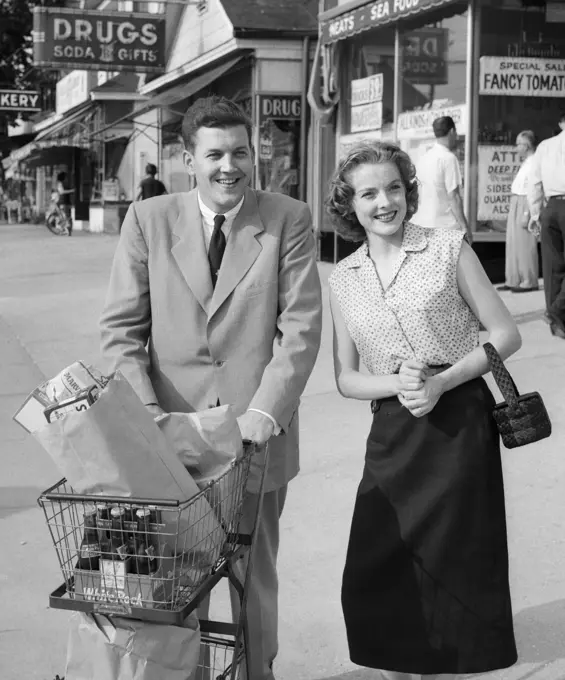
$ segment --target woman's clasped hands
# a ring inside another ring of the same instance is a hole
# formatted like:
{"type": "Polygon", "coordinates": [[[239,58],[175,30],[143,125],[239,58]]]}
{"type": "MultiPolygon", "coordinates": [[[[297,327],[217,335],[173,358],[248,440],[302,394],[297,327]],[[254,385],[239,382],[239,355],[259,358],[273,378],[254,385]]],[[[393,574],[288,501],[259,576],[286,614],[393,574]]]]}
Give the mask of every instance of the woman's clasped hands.
{"type": "Polygon", "coordinates": [[[415,360],[407,360],[402,363],[398,375],[398,398],[401,404],[411,412],[414,416],[419,418],[431,412],[437,403],[443,392],[443,385],[441,379],[436,376],[427,376],[427,366],[422,362],[415,360]]]}

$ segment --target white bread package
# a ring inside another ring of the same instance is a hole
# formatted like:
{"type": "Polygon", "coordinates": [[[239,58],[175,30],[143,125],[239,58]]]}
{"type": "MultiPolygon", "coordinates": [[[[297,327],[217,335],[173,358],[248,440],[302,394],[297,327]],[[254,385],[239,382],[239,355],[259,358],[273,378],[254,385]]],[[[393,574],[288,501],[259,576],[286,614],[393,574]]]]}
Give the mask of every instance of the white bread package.
{"type": "MultiPolygon", "coordinates": [[[[67,413],[64,418],[50,422],[32,434],[49,454],[76,493],[161,500],[166,499],[185,501],[199,494],[199,488],[173,450],[151,415],[125,378],[118,371],[99,394],[97,401],[86,410],[67,413]]],[[[225,534],[207,500],[202,495],[191,504],[189,512],[162,511],[163,537],[175,553],[190,551],[199,553],[198,560],[201,566],[215,562],[225,541],[225,534]]]]}

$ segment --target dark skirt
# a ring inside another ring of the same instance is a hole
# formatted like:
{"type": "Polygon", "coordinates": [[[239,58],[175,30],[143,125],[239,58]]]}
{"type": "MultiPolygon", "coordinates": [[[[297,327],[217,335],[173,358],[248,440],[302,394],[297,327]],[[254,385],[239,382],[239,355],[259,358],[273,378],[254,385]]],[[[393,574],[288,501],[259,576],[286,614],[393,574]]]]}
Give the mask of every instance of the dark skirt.
{"type": "Polygon", "coordinates": [[[492,417],[494,398],[483,379],[475,379],[443,395],[431,413],[418,420],[394,398],[378,401],[368,442],[364,472],[356,499],[342,587],[342,602],[352,662],[362,666],[415,674],[480,673],[510,666],[517,661],[508,578],[508,558],[505,507],[499,436],[492,417]]]}

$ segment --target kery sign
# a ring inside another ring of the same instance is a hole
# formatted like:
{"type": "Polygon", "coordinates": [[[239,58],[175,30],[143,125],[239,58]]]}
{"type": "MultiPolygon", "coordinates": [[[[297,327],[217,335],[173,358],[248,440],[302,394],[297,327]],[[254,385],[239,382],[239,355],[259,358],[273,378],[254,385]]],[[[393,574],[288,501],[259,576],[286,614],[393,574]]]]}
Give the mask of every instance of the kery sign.
{"type": "Polygon", "coordinates": [[[10,111],[16,113],[35,112],[43,110],[40,104],[40,93],[37,91],[0,89],[0,111],[10,111]]]}
{"type": "Polygon", "coordinates": [[[77,10],[65,8],[34,7],[33,49],[34,65],[44,68],[85,69],[119,71],[124,70],[151,73],[162,73],[165,69],[165,17],[150,14],[77,10]]]}

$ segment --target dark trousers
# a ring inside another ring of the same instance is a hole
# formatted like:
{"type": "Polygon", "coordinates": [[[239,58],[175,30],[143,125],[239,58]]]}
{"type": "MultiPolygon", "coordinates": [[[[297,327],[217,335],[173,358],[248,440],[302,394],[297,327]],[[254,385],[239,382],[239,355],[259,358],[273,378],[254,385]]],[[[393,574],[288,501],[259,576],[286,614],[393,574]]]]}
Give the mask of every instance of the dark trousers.
{"type": "Polygon", "coordinates": [[[540,219],[541,223],[541,247],[545,295],[547,312],[556,322],[565,327],[565,199],[550,198],[542,211],[540,219]]]}

